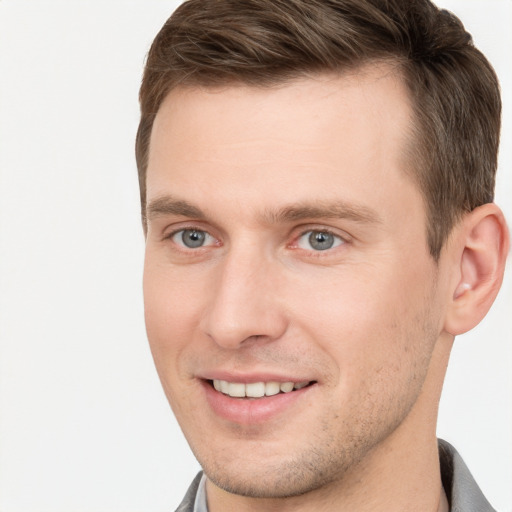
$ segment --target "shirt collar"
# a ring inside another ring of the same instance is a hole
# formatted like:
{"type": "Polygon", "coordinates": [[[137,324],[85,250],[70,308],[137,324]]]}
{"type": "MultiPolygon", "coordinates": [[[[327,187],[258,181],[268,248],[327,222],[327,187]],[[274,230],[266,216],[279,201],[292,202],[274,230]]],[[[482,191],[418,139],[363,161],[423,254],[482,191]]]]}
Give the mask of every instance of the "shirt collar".
{"type": "Polygon", "coordinates": [[[206,497],[206,478],[203,472],[198,488],[195,499],[194,504],[193,512],[208,512],[207,502],[206,497]]]}

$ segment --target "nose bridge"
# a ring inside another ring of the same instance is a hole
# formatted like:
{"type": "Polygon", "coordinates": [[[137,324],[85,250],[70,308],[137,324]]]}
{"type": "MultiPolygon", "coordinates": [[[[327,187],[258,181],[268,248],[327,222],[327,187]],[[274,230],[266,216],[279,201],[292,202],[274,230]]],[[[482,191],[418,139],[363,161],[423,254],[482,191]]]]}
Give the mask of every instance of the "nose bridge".
{"type": "Polygon", "coordinates": [[[278,289],[272,285],[274,263],[262,251],[252,244],[239,244],[230,249],[215,270],[217,274],[208,307],[202,320],[202,328],[217,344],[226,348],[237,348],[247,340],[256,337],[270,340],[279,337],[286,328],[285,318],[279,308],[278,289]]]}

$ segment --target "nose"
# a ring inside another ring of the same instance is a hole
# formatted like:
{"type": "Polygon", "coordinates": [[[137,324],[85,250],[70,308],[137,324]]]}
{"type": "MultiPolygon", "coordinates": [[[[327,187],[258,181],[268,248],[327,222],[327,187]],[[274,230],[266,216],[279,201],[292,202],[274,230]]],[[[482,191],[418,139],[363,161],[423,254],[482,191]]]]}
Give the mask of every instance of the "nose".
{"type": "Polygon", "coordinates": [[[252,340],[267,342],[280,338],[287,328],[287,320],[281,297],[279,284],[280,280],[278,264],[267,260],[264,255],[232,250],[212,272],[217,272],[213,281],[214,287],[211,291],[200,325],[202,331],[221,347],[228,349],[237,349],[248,344],[252,340]]]}

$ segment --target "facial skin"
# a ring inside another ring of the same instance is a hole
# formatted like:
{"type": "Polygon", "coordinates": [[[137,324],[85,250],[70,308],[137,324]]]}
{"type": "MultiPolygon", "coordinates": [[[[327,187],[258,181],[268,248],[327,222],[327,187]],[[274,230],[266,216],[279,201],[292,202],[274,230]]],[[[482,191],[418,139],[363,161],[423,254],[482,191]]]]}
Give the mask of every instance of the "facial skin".
{"type": "Polygon", "coordinates": [[[359,510],[394,510],[389,504],[406,503],[403,479],[417,478],[429,492],[424,498],[416,488],[416,510],[437,510],[440,494],[435,435],[437,404],[453,337],[444,330],[445,309],[455,281],[448,272],[453,261],[443,255],[437,265],[429,254],[426,239],[426,218],[422,196],[410,176],[405,152],[412,118],[407,92],[399,77],[388,68],[375,66],[347,75],[306,79],[268,90],[237,86],[220,89],[179,89],[172,91],[158,112],[152,134],[147,179],[148,224],[144,284],[147,332],[158,373],[173,411],[208,478],[208,495],[210,510],[250,510],[251,502],[283,510],[307,510],[308,498],[317,500],[317,510],[328,510],[335,494],[359,510]],[[209,381],[216,379],[244,384],[265,381],[313,383],[304,389],[270,398],[229,398],[212,389],[209,381]],[[364,488],[367,509],[361,505],[364,488]]]}

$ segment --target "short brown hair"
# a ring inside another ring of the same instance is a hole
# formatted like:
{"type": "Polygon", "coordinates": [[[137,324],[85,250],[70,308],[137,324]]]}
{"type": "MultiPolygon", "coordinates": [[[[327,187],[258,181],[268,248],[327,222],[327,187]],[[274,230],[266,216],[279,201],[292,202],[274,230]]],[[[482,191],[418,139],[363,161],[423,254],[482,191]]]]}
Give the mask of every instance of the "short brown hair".
{"type": "Polygon", "coordinates": [[[437,260],[450,231],[462,214],[493,200],[500,127],[501,102],[498,82],[494,70],[482,53],[473,46],[472,39],[458,18],[448,11],[439,9],[428,0],[188,0],[183,3],[166,22],[154,40],[147,58],[140,93],[141,117],[136,140],[136,152],[143,217],[146,198],[146,175],[150,138],[154,119],[165,97],[176,86],[214,86],[234,84],[268,87],[315,73],[340,72],[377,60],[390,60],[397,63],[411,94],[416,122],[413,128],[415,135],[411,142],[413,174],[425,199],[427,214],[427,238],[431,254],[437,260]]]}

